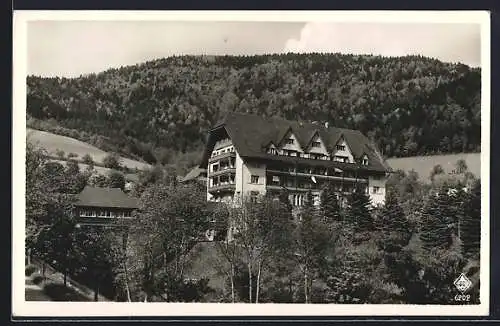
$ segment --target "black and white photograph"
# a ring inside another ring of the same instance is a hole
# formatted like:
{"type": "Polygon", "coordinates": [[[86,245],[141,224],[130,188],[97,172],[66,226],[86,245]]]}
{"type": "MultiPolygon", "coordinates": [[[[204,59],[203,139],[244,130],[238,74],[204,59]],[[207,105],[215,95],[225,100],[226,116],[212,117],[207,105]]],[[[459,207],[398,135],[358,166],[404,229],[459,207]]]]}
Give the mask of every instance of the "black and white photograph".
{"type": "Polygon", "coordinates": [[[92,12],[18,11],[14,13],[13,204],[13,313],[22,316],[330,315],[488,315],[489,302],[489,140],[490,134],[489,81],[489,13],[477,11],[451,12],[299,12],[92,12]]]}

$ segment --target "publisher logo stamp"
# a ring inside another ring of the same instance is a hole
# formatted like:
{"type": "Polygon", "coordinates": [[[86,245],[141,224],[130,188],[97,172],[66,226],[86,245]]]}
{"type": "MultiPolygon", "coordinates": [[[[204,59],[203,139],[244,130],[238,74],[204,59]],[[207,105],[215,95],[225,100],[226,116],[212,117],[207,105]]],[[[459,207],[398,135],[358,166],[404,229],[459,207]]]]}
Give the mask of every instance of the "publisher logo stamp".
{"type": "Polygon", "coordinates": [[[457,290],[461,292],[461,294],[457,294],[454,299],[456,300],[454,301],[466,302],[470,301],[470,295],[464,293],[471,288],[472,282],[467,278],[465,274],[462,273],[453,283],[457,289],[457,290]]]}
{"type": "Polygon", "coordinates": [[[461,292],[464,293],[471,287],[472,283],[465,275],[465,274],[462,273],[454,282],[455,287],[461,292]]]}

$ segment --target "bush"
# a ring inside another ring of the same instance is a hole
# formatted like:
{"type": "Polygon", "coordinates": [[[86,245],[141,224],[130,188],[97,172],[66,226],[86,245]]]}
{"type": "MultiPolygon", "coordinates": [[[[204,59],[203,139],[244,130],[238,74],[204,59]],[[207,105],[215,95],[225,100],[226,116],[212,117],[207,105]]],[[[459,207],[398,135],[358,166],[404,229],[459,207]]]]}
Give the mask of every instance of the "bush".
{"type": "Polygon", "coordinates": [[[89,154],[85,154],[82,158],[82,162],[88,165],[93,165],[94,163],[93,159],[92,158],[89,154]]]}
{"type": "Polygon", "coordinates": [[[38,268],[34,265],[29,265],[27,266],[26,266],[25,270],[25,274],[26,276],[30,276],[37,271],[38,268]]]}
{"type": "Polygon", "coordinates": [[[38,285],[40,285],[45,279],[42,275],[38,274],[36,275],[32,278],[33,284],[38,285]]]}
{"type": "Polygon", "coordinates": [[[118,171],[121,167],[121,165],[120,163],[121,159],[117,154],[113,153],[104,157],[102,161],[104,167],[112,169],[117,169],[118,171]]]}
{"type": "Polygon", "coordinates": [[[60,158],[61,159],[63,159],[65,155],[65,152],[62,150],[58,149],[57,151],[56,149],[56,156],[60,158]]]}
{"type": "Polygon", "coordinates": [[[64,284],[49,283],[43,287],[43,292],[53,300],[56,301],[90,301],[89,299],[74,290],[63,285],[64,284]]]}

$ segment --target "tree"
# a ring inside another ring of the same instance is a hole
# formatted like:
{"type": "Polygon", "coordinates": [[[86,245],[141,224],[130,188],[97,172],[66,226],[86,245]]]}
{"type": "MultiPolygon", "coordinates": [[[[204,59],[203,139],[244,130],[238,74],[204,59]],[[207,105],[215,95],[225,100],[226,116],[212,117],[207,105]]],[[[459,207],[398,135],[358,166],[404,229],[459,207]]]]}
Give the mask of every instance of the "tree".
{"type": "Polygon", "coordinates": [[[347,208],[346,215],[345,219],[347,223],[353,227],[355,232],[368,232],[373,230],[374,224],[373,218],[370,211],[371,209],[371,199],[363,189],[359,185],[348,197],[347,204],[347,208]]]}
{"type": "Polygon", "coordinates": [[[123,190],[125,187],[125,178],[123,174],[119,172],[113,170],[108,173],[107,177],[108,181],[108,186],[112,188],[119,188],[123,190]]]}
{"type": "Polygon", "coordinates": [[[475,256],[479,254],[480,250],[481,228],[481,188],[480,181],[475,183],[467,197],[468,197],[464,206],[463,220],[461,224],[461,230],[462,250],[464,255],[469,256],[475,256]]]}
{"type": "Polygon", "coordinates": [[[435,176],[438,175],[444,174],[444,170],[440,164],[438,164],[434,166],[430,173],[430,177],[431,181],[434,181],[435,176]]]}
{"type": "Polygon", "coordinates": [[[385,203],[380,214],[380,217],[377,223],[383,235],[382,244],[383,250],[389,252],[397,252],[407,245],[412,235],[409,223],[403,210],[399,204],[398,200],[394,191],[388,191],[385,203]]]}
{"type": "Polygon", "coordinates": [[[465,160],[463,159],[458,159],[455,165],[455,172],[459,174],[460,174],[464,173],[468,171],[468,167],[465,160]]]}
{"type": "Polygon", "coordinates": [[[239,262],[239,247],[236,242],[228,237],[228,231],[231,223],[234,219],[234,214],[236,214],[236,209],[221,202],[214,210],[213,215],[216,220],[217,225],[220,225],[215,232],[222,232],[226,233],[222,235],[220,241],[216,241],[215,245],[217,250],[217,254],[215,258],[215,263],[216,267],[220,272],[228,277],[231,290],[231,301],[232,303],[236,302],[236,286],[235,282],[238,262],[239,262]]]}
{"type": "Polygon", "coordinates": [[[93,166],[94,164],[93,158],[88,154],[85,154],[82,158],[82,162],[85,164],[90,165],[88,166],[93,166]]]}
{"type": "Polygon", "coordinates": [[[43,173],[46,177],[42,178],[44,190],[48,193],[62,193],[66,192],[67,188],[67,182],[66,178],[65,167],[61,163],[57,162],[46,162],[43,167],[43,173]]]}
{"type": "Polygon", "coordinates": [[[121,167],[121,159],[115,152],[104,157],[102,162],[103,164],[106,168],[115,169],[119,170],[121,167]]]}
{"type": "MultiPolygon", "coordinates": [[[[44,188],[45,178],[44,168],[46,161],[46,154],[42,149],[38,148],[27,141],[26,152],[26,209],[26,246],[28,250],[32,249],[44,227],[50,222],[47,216],[47,203],[50,199],[50,195],[46,191],[45,186],[44,188]]],[[[31,255],[28,252],[28,257],[31,255]]]]}
{"type": "Polygon", "coordinates": [[[334,188],[333,183],[328,183],[321,193],[320,198],[321,211],[324,217],[328,221],[341,221],[341,214],[340,207],[336,192],[334,188]]]}
{"type": "Polygon", "coordinates": [[[88,180],[88,176],[84,173],[80,172],[80,169],[78,163],[72,160],[66,162],[66,167],[64,173],[65,184],[65,188],[64,192],[74,194],[80,193],[84,188],[88,180]]]}
{"type": "Polygon", "coordinates": [[[141,195],[140,202],[140,210],[130,227],[131,240],[129,242],[129,252],[135,256],[129,256],[131,275],[134,279],[134,298],[142,296],[143,300],[172,301],[182,301],[182,288],[187,286],[184,280],[184,275],[188,262],[188,255],[201,237],[208,228],[208,221],[211,214],[207,207],[206,198],[199,188],[191,185],[174,185],[158,183],[148,186],[141,195]],[[189,196],[190,200],[184,200],[189,196]]]}
{"type": "Polygon", "coordinates": [[[57,151],[56,149],[56,156],[61,159],[64,159],[65,153],[63,150],[58,149],[57,151]]]}
{"type": "Polygon", "coordinates": [[[88,182],[90,186],[104,188],[109,186],[109,180],[105,175],[99,174],[98,173],[90,176],[88,182]]]}
{"type": "Polygon", "coordinates": [[[73,217],[73,212],[74,208],[72,204],[74,197],[61,194],[52,194],[51,199],[47,213],[50,220],[50,224],[45,225],[41,231],[34,246],[36,254],[45,261],[52,262],[57,270],[61,271],[64,277],[64,285],[66,285],[68,275],[73,273],[78,270],[79,266],[78,260],[80,255],[75,245],[75,230],[76,224],[73,217]]]}
{"type": "Polygon", "coordinates": [[[293,255],[295,256],[295,260],[298,264],[302,273],[304,300],[305,303],[310,303],[313,285],[313,279],[317,278],[321,273],[321,267],[325,264],[325,260],[328,252],[334,247],[332,245],[335,241],[335,236],[331,227],[331,221],[327,221],[313,205],[313,199],[311,191],[306,194],[306,199],[304,205],[299,213],[299,221],[296,227],[294,236],[295,242],[293,255]]]}
{"type": "Polygon", "coordinates": [[[98,301],[99,294],[105,291],[105,294],[109,296],[114,292],[113,283],[119,263],[120,254],[116,244],[116,239],[113,235],[110,229],[97,226],[87,226],[79,232],[76,232],[76,244],[79,248],[80,258],[82,269],[76,276],[93,285],[94,291],[94,301],[98,301]]]}
{"type": "Polygon", "coordinates": [[[422,223],[420,235],[420,239],[422,243],[423,248],[428,251],[434,248],[447,248],[451,245],[452,241],[453,211],[450,205],[451,201],[446,188],[442,188],[438,193],[431,195],[422,213],[422,223]]]}

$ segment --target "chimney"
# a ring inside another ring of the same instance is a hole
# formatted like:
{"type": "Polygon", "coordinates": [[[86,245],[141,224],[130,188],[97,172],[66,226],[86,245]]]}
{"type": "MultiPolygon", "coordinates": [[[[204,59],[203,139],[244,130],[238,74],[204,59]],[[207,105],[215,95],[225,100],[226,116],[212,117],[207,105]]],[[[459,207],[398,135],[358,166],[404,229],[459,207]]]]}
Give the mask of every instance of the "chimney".
{"type": "Polygon", "coordinates": [[[329,122],[325,122],[324,126],[325,124],[325,128],[329,129],[328,128],[329,126],[329,122]]]}

